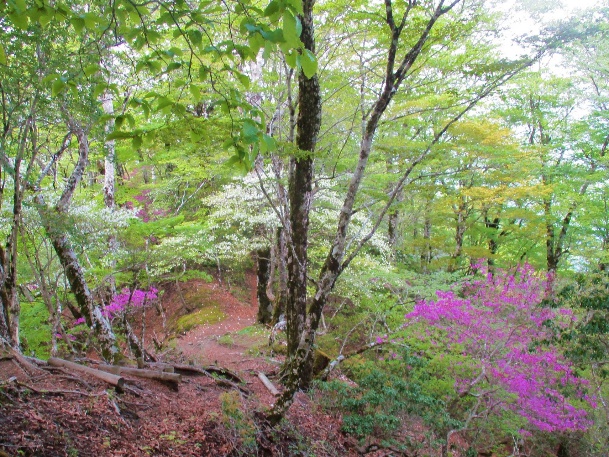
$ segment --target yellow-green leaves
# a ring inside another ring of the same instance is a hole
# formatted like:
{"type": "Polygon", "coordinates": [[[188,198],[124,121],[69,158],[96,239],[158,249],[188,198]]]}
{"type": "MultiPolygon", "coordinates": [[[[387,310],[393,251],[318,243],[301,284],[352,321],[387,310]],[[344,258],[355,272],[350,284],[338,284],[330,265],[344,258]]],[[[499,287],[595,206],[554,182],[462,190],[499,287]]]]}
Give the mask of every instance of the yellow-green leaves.
{"type": "Polygon", "coordinates": [[[299,56],[299,61],[303,72],[307,78],[311,78],[316,74],[318,67],[317,59],[313,53],[305,48],[301,56],[299,56]]]}
{"type": "Polygon", "coordinates": [[[298,48],[301,46],[300,35],[302,31],[302,26],[298,17],[294,16],[292,12],[286,9],[283,15],[283,36],[286,43],[290,46],[294,48],[298,48]]]}
{"type": "Polygon", "coordinates": [[[0,65],[7,65],[7,57],[3,46],[0,43],[0,65]]]}

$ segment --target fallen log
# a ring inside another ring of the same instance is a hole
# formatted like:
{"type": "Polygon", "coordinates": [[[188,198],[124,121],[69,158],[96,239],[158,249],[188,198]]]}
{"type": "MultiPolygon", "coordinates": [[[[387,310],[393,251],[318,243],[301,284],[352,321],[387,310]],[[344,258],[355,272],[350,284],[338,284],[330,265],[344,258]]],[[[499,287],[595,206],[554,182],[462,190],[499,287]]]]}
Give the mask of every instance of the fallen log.
{"type": "MultiPolygon", "coordinates": [[[[226,379],[222,379],[215,376],[206,369],[208,368],[200,368],[192,366],[186,365],[175,365],[176,372],[177,372],[182,374],[186,376],[190,375],[193,376],[205,376],[213,380],[218,386],[225,387],[233,388],[238,390],[242,393],[247,396],[251,394],[251,392],[237,383],[226,379]]],[[[234,377],[239,380],[240,383],[243,383],[238,376],[233,374],[234,377]]]]}
{"type": "Polygon", "coordinates": [[[124,380],[121,376],[85,366],[58,358],[52,357],[47,361],[50,366],[67,368],[72,370],[76,370],[90,375],[105,382],[114,386],[118,392],[123,392],[124,380]]]}
{"type": "Polygon", "coordinates": [[[266,376],[263,372],[258,372],[257,376],[263,384],[274,396],[278,396],[280,393],[277,389],[272,383],[266,376]]]}
{"type": "Polygon", "coordinates": [[[164,372],[174,373],[175,371],[174,367],[172,364],[161,362],[151,362],[144,364],[154,369],[160,370],[164,372]]]}
{"type": "Polygon", "coordinates": [[[212,366],[207,366],[198,368],[193,366],[187,365],[174,365],[175,372],[181,374],[188,375],[188,373],[201,373],[201,369],[208,373],[214,373],[218,375],[222,376],[236,383],[243,383],[243,380],[235,373],[225,368],[218,367],[212,366]]]}
{"type": "Polygon", "coordinates": [[[178,383],[181,382],[181,375],[179,374],[171,373],[160,371],[127,367],[111,365],[99,365],[97,369],[117,375],[130,375],[142,378],[151,379],[167,383],[170,383],[171,387],[177,389],[178,383]]]}

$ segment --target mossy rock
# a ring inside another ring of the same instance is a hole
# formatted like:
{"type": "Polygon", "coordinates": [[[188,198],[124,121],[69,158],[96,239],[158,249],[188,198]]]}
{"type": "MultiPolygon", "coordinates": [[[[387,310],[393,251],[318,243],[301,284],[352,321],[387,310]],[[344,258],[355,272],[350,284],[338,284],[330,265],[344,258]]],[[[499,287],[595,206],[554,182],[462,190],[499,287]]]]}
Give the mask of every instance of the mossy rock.
{"type": "Polygon", "coordinates": [[[185,315],[179,318],[178,319],[175,324],[175,333],[185,333],[198,326],[208,324],[215,324],[225,319],[226,315],[221,311],[219,305],[213,304],[204,307],[190,314],[185,315]]]}

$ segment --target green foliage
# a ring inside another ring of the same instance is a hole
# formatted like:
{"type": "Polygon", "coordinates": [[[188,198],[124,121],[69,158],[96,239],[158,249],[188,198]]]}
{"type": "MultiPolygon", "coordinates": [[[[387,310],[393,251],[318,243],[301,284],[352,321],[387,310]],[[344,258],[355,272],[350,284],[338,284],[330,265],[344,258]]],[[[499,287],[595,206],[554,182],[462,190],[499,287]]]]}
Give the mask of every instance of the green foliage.
{"type": "Polygon", "coordinates": [[[567,349],[569,356],[578,363],[585,366],[591,363],[597,364],[598,374],[603,378],[609,378],[609,366],[607,366],[607,346],[609,342],[609,276],[604,272],[599,273],[577,275],[574,282],[561,289],[557,296],[554,306],[566,306],[573,309],[578,319],[565,328],[557,328],[560,338],[567,349]]]}
{"type": "Polygon", "coordinates": [[[252,455],[256,453],[256,436],[257,430],[253,419],[244,410],[244,406],[238,392],[232,391],[220,394],[221,408],[221,419],[223,424],[231,436],[232,440],[233,449],[236,455],[243,456],[252,455]]]}
{"type": "Polygon", "coordinates": [[[49,322],[49,313],[44,303],[40,301],[35,301],[31,302],[24,302],[21,306],[20,331],[24,354],[33,355],[38,358],[47,359],[50,355],[51,329],[49,322]]]}
{"type": "Polygon", "coordinates": [[[343,418],[343,430],[355,436],[361,440],[372,437],[411,449],[418,444],[410,441],[406,432],[410,422],[415,423],[420,420],[442,439],[442,432],[459,425],[450,416],[443,401],[431,394],[427,387],[426,362],[419,357],[412,355],[407,348],[401,348],[399,356],[392,353],[386,361],[362,361],[351,363],[349,371],[356,385],[350,385],[338,380],[316,384],[321,393],[322,406],[342,414],[343,418]]]}

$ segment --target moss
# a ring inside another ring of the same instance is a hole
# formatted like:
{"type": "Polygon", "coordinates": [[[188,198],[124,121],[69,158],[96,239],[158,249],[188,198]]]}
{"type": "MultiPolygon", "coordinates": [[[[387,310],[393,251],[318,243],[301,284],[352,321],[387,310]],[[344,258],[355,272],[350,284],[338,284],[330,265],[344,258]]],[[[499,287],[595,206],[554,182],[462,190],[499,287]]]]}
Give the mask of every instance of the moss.
{"type": "Polygon", "coordinates": [[[49,324],[49,313],[46,307],[42,302],[35,301],[22,303],[21,307],[20,324],[20,337],[24,353],[28,354],[33,354],[39,358],[47,359],[50,355],[51,327],[49,324]]]}
{"type": "Polygon", "coordinates": [[[233,338],[230,333],[221,336],[217,339],[217,343],[220,345],[226,346],[230,348],[232,348],[235,344],[235,342],[233,338]]]}
{"type": "Polygon", "coordinates": [[[210,304],[190,314],[184,315],[177,320],[175,326],[175,331],[178,333],[184,333],[199,325],[214,324],[222,321],[226,317],[217,304],[210,304]]]}
{"type": "Polygon", "coordinates": [[[237,332],[235,332],[239,335],[245,335],[256,336],[263,335],[268,338],[268,336],[269,332],[266,326],[260,324],[256,324],[256,325],[249,326],[242,329],[237,332]]]}

